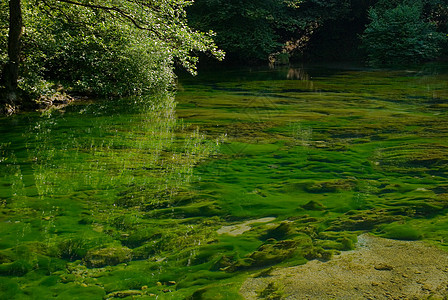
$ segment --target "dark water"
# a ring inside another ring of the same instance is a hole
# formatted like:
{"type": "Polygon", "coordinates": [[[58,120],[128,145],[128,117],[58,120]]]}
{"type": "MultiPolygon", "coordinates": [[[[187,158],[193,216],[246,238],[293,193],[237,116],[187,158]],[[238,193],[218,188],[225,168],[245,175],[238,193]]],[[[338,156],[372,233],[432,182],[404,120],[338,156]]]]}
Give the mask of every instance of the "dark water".
{"type": "Polygon", "coordinates": [[[311,259],[330,259],[335,252],[352,249],[358,234],[368,232],[395,239],[424,240],[444,248],[448,247],[448,70],[442,66],[429,65],[410,70],[383,71],[333,67],[228,70],[205,72],[194,78],[180,78],[178,95],[165,94],[151,97],[75,104],[61,111],[20,115],[0,120],[0,299],[98,299],[120,297],[151,299],[238,299],[238,289],[245,277],[265,271],[270,267],[302,264],[311,259]]]}

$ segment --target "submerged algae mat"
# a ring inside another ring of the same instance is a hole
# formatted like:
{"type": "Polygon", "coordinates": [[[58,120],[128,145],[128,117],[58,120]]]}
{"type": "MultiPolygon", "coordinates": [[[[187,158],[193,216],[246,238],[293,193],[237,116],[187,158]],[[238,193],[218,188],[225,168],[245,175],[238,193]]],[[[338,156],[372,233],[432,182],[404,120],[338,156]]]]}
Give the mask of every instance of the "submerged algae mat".
{"type": "Polygon", "coordinates": [[[78,104],[45,115],[29,114],[0,119],[0,299],[102,299],[106,298],[179,299],[240,299],[240,286],[248,276],[266,276],[272,268],[295,266],[317,259],[325,261],[342,251],[354,249],[358,235],[366,232],[394,239],[426,241],[444,249],[448,246],[448,71],[440,66],[424,66],[418,70],[382,71],[315,68],[299,68],[213,71],[194,78],[181,78],[175,104],[172,95],[148,98],[78,104]]]}
{"type": "Polygon", "coordinates": [[[274,270],[264,277],[252,278],[247,279],[241,289],[241,294],[247,299],[259,299],[261,294],[273,298],[274,294],[283,299],[443,299],[448,295],[447,287],[448,277],[448,252],[442,250],[419,241],[400,241],[381,238],[363,234],[358,239],[358,246],[356,250],[344,252],[336,256],[332,260],[325,262],[315,260],[304,265],[274,270]]]}

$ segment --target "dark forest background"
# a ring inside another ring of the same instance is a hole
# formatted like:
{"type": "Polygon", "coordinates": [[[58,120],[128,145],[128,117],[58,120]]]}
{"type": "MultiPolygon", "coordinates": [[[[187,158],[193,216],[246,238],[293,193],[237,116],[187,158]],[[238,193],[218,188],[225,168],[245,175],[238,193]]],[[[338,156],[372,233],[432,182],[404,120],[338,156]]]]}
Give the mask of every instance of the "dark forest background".
{"type": "Polygon", "coordinates": [[[227,54],[227,62],[254,63],[265,61],[273,54],[281,57],[281,53],[286,53],[288,58],[293,61],[363,61],[372,65],[390,65],[414,63],[435,59],[447,54],[446,36],[448,31],[447,25],[448,15],[448,0],[326,0],[283,1],[269,0],[197,0],[193,6],[188,9],[190,26],[202,30],[213,30],[217,33],[215,41],[227,54]]]}

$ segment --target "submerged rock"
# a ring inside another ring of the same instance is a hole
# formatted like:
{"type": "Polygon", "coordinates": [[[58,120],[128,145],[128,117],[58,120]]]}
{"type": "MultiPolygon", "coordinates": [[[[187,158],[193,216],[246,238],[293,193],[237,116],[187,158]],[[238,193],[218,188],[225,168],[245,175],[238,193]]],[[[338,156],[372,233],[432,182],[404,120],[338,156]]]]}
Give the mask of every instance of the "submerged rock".
{"type": "Polygon", "coordinates": [[[9,263],[13,261],[10,256],[4,253],[0,252],[0,264],[7,263],[9,263]]]}
{"type": "Polygon", "coordinates": [[[216,270],[227,271],[232,271],[232,266],[234,263],[234,261],[232,257],[225,255],[224,255],[216,261],[211,268],[212,271],[218,271],[216,270]]]}
{"type": "Polygon", "coordinates": [[[269,266],[275,264],[290,258],[295,254],[298,249],[299,241],[293,240],[285,240],[277,242],[265,244],[261,246],[255,251],[248,255],[247,257],[237,261],[230,269],[233,270],[239,270],[251,268],[256,267],[269,266]]]}
{"type": "Polygon", "coordinates": [[[93,250],[88,251],[87,255],[84,259],[86,266],[90,268],[97,268],[104,267],[110,265],[115,265],[126,262],[130,261],[132,258],[132,252],[130,248],[124,247],[108,247],[110,248],[105,248],[93,250]]]}
{"type": "Polygon", "coordinates": [[[106,299],[115,298],[123,298],[135,296],[140,296],[144,294],[144,292],[139,290],[126,290],[124,291],[117,291],[106,295],[106,299]]]}
{"type": "Polygon", "coordinates": [[[273,228],[268,230],[266,236],[263,238],[270,239],[268,238],[273,238],[278,240],[283,239],[292,233],[293,233],[294,229],[291,221],[286,221],[282,222],[277,226],[273,228]]]}
{"type": "Polygon", "coordinates": [[[266,223],[274,221],[277,218],[271,217],[265,217],[267,218],[262,218],[254,220],[250,220],[243,223],[234,225],[226,226],[221,227],[217,232],[219,234],[227,234],[231,236],[237,236],[242,234],[247,231],[251,230],[252,227],[250,226],[251,224],[262,223],[266,223]]]}
{"type": "Polygon", "coordinates": [[[349,179],[343,179],[339,180],[334,180],[330,181],[316,182],[312,184],[305,187],[305,190],[310,193],[321,193],[336,192],[352,190],[356,185],[356,181],[349,179]]]}
{"type": "Polygon", "coordinates": [[[22,260],[18,260],[11,263],[7,263],[3,264],[0,265],[0,275],[7,276],[15,276],[20,277],[25,275],[30,271],[32,267],[30,263],[28,261],[22,260]]]}
{"type": "Polygon", "coordinates": [[[281,289],[278,285],[278,284],[274,282],[270,282],[263,290],[259,292],[258,297],[262,299],[278,300],[282,299],[283,293],[281,289]]]}
{"type": "Polygon", "coordinates": [[[326,209],[326,207],[324,205],[317,201],[312,200],[307,203],[301,206],[304,209],[314,211],[322,211],[326,209]]]}
{"type": "Polygon", "coordinates": [[[386,223],[387,224],[396,221],[400,220],[404,217],[400,216],[392,215],[387,210],[377,209],[370,210],[349,211],[332,222],[330,226],[327,230],[331,231],[354,230],[371,230],[377,225],[386,223]]]}

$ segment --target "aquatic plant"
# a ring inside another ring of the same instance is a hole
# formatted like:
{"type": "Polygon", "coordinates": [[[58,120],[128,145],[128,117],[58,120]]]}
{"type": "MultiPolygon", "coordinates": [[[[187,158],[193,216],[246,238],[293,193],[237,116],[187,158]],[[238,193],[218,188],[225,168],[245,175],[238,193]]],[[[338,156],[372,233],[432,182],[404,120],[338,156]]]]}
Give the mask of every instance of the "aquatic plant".
{"type": "Polygon", "coordinates": [[[30,114],[0,120],[0,236],[0,298],[37,297],[51,298],[54,294],[68,299],[73,292],[90,299],[102,299],[106,296],[137,295],[148,297],[238,299],[239,284],[248,276],[256,275],[269,268],[302,264],[314,259],[329,260],[337,252],[354,249],[359,233],[368,232],[396,239],[421,239],[446,248],[448,239],[446,156],[446,108],[439,105],[446,100],[447,80],[445,73],[433,75],[427,71],[411,72],[312,70],[305,81],[287,79],[289,69],[206,74],[196,79],[182,79],[184,90],[177,94],[178,108],[171,95],[162,95],[157,99],[128,99],[116,102],[83,103],[52,112],[52,117],[30,114]]]}

